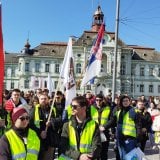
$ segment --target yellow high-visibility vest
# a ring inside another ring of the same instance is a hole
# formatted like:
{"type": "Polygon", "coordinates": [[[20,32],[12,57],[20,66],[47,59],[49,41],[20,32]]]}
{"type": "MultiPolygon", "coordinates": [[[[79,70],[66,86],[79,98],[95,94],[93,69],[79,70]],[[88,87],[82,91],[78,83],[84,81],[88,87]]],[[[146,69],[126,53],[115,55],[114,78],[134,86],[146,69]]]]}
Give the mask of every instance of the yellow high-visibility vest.
{"type": "Polygon", "coordinates": [[[36,132],[31,129],[30,128],[28,132],[27,141],[26,147],[25,149],[25,145],[21,138],[17,135],[13,129],[10,130],[5,133],[5,134],[7,138],[9,143],[12,156],[12,160],[37,160],[38,158],[38,156],[40,148],[40,141],[36,133],[36,132]]]}
{"type": "Polygon", "coordinates": [[[91,115],[92,119],[96,121],[99,125],[103,125],[107,124],[110,112],[111,111],[109,106],[106,106],[103,110],[101,114],[101,118],[99,123],[98,120],[98,115],[99,117],[98,112],[98,110],[93,106],[91,106],[91,115]]]}
{"type": "Polygon", "coordinates": [[[96,123],[94,120],[92,120],[88,122],[83,130],[81,135],[80,138],[80,144],[78,149],[78,146],[76,137],[76,133],[74,128],[71,124],[71,121],[70,121],[68,126],[69,132],[69,143],[70,147],[75,148],[73,149],[78,150],[82,153],[90,153],[91,149],[91,147],[93,136],[95,131],[96,123]]]}
{"type": "Polygon", "coordinates": [[[71,118],[72,114],[72,108],[70,104],[69,106],[68,104],[67,109],[68,120],[71,118]]]}
{"type": "MultiPolygon", "coordinates": [[[[131,118],[130,118],[129,114],[129,110],[124,116],[123,118],[122,131],[123,136],[124,135],[131,136],[136,138],[137,134],[136,136],[136,129],[134,120],[131,118]]],[[[117,122],[119,119],[119,117],[121,110],[119,110],[116,115],[117,115],[117,122]]]]}

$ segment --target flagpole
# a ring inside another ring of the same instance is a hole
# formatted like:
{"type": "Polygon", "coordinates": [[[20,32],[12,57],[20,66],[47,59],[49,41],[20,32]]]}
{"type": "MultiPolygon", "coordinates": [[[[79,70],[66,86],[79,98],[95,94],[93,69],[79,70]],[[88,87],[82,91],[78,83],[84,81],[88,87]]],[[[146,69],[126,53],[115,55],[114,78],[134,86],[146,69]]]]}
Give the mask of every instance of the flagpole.
{"type": "MultiPolygon", "coordinates": [[[[60,76],[58,82],[56,89],[53,99],[50,109],[49,115],[47,121],[47,123],[50,122],[51,117],[53,109],[54,104],[55,102],[55,98],[60,85],[61,80],[60,76]]],[[[46,126],[45,131],[49,130],[48,129],[48,126],[46,126]]]]}
{"type": "Polygon", "coordinates": [[[112,82],[113,80],[112,87],[112,102],[114,102],[116,89],[116,82],[117,68],[117,56],[118,42],[118,38],[119,24],[119,16],[120,4],[120,0],[117,0],[116,9],[116,20],[115,35],[115,42],[114,55],[114,59],[113,74],[113,78],[112,82]]]}

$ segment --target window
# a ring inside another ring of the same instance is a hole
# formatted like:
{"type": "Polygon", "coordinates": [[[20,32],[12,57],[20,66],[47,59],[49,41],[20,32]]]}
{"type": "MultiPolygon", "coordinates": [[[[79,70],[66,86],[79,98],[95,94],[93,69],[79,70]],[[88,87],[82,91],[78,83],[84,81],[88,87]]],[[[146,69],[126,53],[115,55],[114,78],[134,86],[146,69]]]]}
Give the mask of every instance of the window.
{"type": "Polygon", "coordinates": [[[101,71],[99,72],[104,72],[104,66],[105,65],[101,64],[101,71]]]}
{"type": "Polygon", "coordinates": [[[14,77],[15,77],[15,68],[12,68],[11,71],[11,76],[14,77]]]}
{"type": "Polygon", "coordinates": [[[18,70],[21,71],[21,63],[19,63],[19,65],[18,68],[19,66],[18,70]]]}
{"type": "Polygon", "coordinates": [[[149,85],[149,93],[153,93],[153,85],[149,85]]]}
{"type": "Polygon", "coordinates": [[[158,77],[160,77],[160,67],[158,70],[158,77]]]}
{"type": "Polygon", "coordinates": [[[134,90],[134,86],[135,85],[131,84],[131,92],[135,91],[134,90]]]}
{"type": "Polygon", "coordinates": [[[60,65],[59,64],[55,64],[55,73],[60,73],[60,65]]]}
{"type": "Polygon", "coordinates": [[[149,76],[153,76],[153,73],[154,69],[153,68],[149,68],[149,76]]]}
{"type": "Polygon", "coordinates": [[[7,69],[5,67],[4,76],[7,76],[7,69]]]}
{"type": "Polygon", "coordinates": [[[125,75],[126,73],[126,66],[123,62],[123,64],[121,64],[121,75],[125,75]]]}
{"type": "Polygon", "coordinates": [[[4,87],[6,90],[7,85],[6,87],[6,82],[4,82],[4,87]]]}
{"type": "Polygon", "coordinates": [[[45,64],[45,72],[49,72],[50,65],[49,64],[45,64]]]}
{"type": "Polygon", "coordinates": [[[40,63],[35,63],[35,72],[40,72],[40,63]]]}
{"type": "Polygon", "coordinates": [[[29,72],[29,63],[27,61],[25,64],[25,72],[29,72]]]}
{"type": "Polygon", "coordinates": [[[82,64],[78,63],[76,65],[76,73],[81,73],[81,65],[82,64]]]}
{"type": "Polygon", "coordinates": [[[14,89],[14,82],[11,82],[11,89],[14,89]]]}
{"type": "Polygon", "coordinates": [[[29,80],[25,80],[24,83],[24,88],[28,89],[29,87],[29,80]]]}
{"type": "Polygon", "coordinates": [[[54,81],[55,90],[57,88],[58,82],[59,81],[54,81]]]}
{"type": "Polygon", "coordinates": [[[144,67],[141,67],[140,70],[140,76],[144,76],[144,67]]]}
{"type": "Polygon", "coordinates": [[[125,92],[125,84],[123,82],[121,85],[121,91],[122,93],[125,92]]]}
{"type": "Polygon", "coordinates": [[[142,83],[140,86],[140,92],[144,92],[144,85],[142,83]]]}
{"type": "Polygon", "coordinates": [[[91,90],[91,85],[87,85],[87,90],[91,90]]]}
{"type": "Polygon", "coordinates": [[[131,75],[135,75],[135,67],[132,66],[131,71],[131,75]]]}
{"type": "Polygon", "coordinates": [[[47,88],[47,81],[44,81],[44,87],[47,88]]]}
{"type": "Polygon", "coordinates": [[[39,86],[39,81],[37,80],[35,80],[35,87],[38,88],[39,86]]]}
{"type": "Polygon", "coordinates": [[[158,93],[160,93],[160,85],[158,85],[158,93]]]}

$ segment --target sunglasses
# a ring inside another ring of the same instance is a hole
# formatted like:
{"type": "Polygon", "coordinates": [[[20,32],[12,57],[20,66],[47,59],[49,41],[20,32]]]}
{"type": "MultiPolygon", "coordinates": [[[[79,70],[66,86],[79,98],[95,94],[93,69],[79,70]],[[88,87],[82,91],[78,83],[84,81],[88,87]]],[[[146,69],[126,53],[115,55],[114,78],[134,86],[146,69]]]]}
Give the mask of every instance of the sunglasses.
{"type": "Polygon", "coordinates": [[[74,109],[76,109],[81,106],[78,105],[72,105],[70,106],[74,109]]]}
{"type": "Polygon", "coordinates": [[[60,99],[60,97],[56,97],[56,99],[60,99]]]}
{"type": "Polygon", "coordinates": [[[103,100],[101,99],[96,99],[96,101],[101,102],[103,100]]]}
{"type": "Polygon", "coordinates": [[[22,116],[18,118],[22,121],[26,120],[29,120],[29,116],[22,116]]]}

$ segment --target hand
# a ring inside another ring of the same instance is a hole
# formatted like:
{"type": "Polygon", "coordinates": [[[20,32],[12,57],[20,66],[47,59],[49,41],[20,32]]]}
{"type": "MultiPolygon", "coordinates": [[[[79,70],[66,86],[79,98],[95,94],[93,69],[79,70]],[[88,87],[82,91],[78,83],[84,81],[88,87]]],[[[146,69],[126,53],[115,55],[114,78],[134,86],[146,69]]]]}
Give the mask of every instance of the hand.
{"type": "Polygon", "coordinates": [[[102,133],[105,129],[103,126],[99,126],[100,131],[102,131],[102,133]]]}
{"type": "Polygon", "coordinates": [[[84,154],[86,153],[82,154],[81,153],[79,160],[91,160],[92,156],[89,154],[84,154]]]}
{"type": "Polygon", "coordinates": [[[47,132],[46,131],[42,131],[40,135],[42,139],[45,139],[47,136],[47,132]]]}
{"type": "Polygon", "coordinates": [[[4,119],[0,119],[0,127],[5,127],[5,120],[4,119]]]}
{"type": "Polygon", "coordinates": [[[147,131],[147,129],[146,128],[142,128],[142,133],[146,133],[147,131]]]}
{"type": "Polygon", "coordinates": [[[51,122],[49,121],[46,122],[46,127],[49,128],[47,127],[51,126],[51,122]]]}

